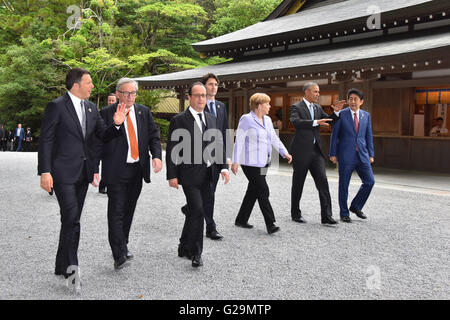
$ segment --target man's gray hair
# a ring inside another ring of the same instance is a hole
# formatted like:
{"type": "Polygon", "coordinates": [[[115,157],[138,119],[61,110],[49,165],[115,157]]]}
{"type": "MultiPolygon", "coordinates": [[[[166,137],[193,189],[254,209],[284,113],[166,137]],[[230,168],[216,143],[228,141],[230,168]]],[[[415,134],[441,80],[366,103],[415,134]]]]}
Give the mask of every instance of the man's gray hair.
{"type": "Polygon", "coordinates": [[[116,86],[116,90],[119,91],[120,91],[121,86],[128,83],[133,83],[135,86],[137,92],[138,90],[138,85],[137,81],[134,80],[130,78],[123,78],[119,79],[116,86]]]}
{"type": "Polygon", "coordinates": [[[314,86],[320,87],[319,86],[316,82],[306,82],[308,83],[304,84],[303,89],[304,94],[306,91],[307,90],[314,86]]]}

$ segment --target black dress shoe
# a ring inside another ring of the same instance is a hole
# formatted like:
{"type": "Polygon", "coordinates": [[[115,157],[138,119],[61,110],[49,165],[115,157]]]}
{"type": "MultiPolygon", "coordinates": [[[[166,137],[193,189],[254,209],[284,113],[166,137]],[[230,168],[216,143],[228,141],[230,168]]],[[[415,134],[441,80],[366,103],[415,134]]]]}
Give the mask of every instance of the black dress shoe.
{"type": "Polygon", "coordinates": [[[188,209],[187,205],[183,205],[185,206],[181,207],[181,210],[184,215],[187,215],[188,211],[188,209]]]}
{"type": "Polygon", "coordinates": [[[207,232],[206,234],[206,238],[207,237],[213,240],[221,240],[223,237],[220,233],[215,230],[211,232],[207,232]]]}
{"type": "Polygon", "coordinates": [[[197,267],[203,266],[203,262],[202,259],[200,255],[196,255],[192,257],[192,267],[198,268],[197,267]]]}
{"type": "Polygon", "coordinates": [[[351,207],[349,210],[354,213],[356,214],[356,216],[362,219],[367,219],[367,217],[361,210],[357,210],[357,209],[351,207]]]}
{"type": "Polygon", "coordinates": [[[275,225],[270,225],[272,226],[268,226],[267,229],[268,233],[271,234],[275,233],[276,232],[280,231],[280,227],[279,227],[275,225]]]}
{"type": "Polygon", "coordinates": [[[291,219],[295,222],[302,223],[306,223],[306,221],[303,217],[299,216],[300,217],[295,217],[291,219]]]}
{"type": "Polygon", "coordinates": [[[129,250],[126,255],[126,259],[128,260],[132,260],[134,257],[134,256],[129,250]]]}
{"type": "Polygon", "coordinates": [[[190,260],[192,259],[191,255],[189,255],[188,251],[180,244],[178,247],[178,257],[184,258],[185,257],[190,260]]]}
{"type": "Polygon", "coordinates": [[[115,270],[119,270],[124,268],[125,267],[129,264],[128,259],[127,261],[126,257],[122,257],[122,258],[115,260],[114,265],[115,270]]]}
{"type": "Polygon", "coordinates": [[[239,226],[238,227],[250,229],[253,228],[253,225],[251,225],[246,222],[247,223],[235,222],[235,226],[239,226]]]}
{"type": "Polygon", "coordinates": [[[352,221],[350,217],[346,216],[345,217],[341,217],[341,221],[347,223],[351,223],[352,221]]]}
{"type": "Polygon", "coordinates": [[[324,224],[328,224],[332,225],[333,224],[337,224],[337,220],[336,222],[332,217],[327,217],[323,219],[322,219],[321,223],[324,224]]]}

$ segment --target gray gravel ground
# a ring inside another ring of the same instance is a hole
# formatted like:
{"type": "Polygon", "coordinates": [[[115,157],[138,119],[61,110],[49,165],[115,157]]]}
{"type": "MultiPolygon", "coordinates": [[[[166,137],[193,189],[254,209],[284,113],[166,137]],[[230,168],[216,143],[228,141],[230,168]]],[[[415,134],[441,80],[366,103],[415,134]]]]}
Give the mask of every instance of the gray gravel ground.
{"type": "MultiPolygon", "coordinates": [[[[234,227],[234,221],[246,188],[247,181],[241,171],[228,185],[218,184],[215,217],[219,230],[224,236],[223,241],[217,242],[204,238],[203,268],[193,269],[188,260],[177,257],[177,246],[184,219],[179,209],[185,202],[182,190],[169,189],[164,172],[153,176],[152,184],[145,184],[136,209],[130,245],[135,258],[130,266],[120,271],[115,271],[107,238],[107,223],[106,216],[107,198],[91,186],[88,192],[82,217],[79,256],[83,291],[78,297],[56,282],[53,274],[59,231],[59,209],[55,198],[40,189],[36,173],[37,153],[0,153],[0,222],[2,231],[0,235],[0,251],[2,266],[0,273],[0,299],[295,299],[450,299],[449,245],[450,233],[450,177],[389,171],[376,174],[376,185],[364,210],[369,218],[363,222],[354,216],[354,223],[327,227],[320,224],[320,209],[317,191],[309,175],[305,185],[302,207],[307,224],[301,225],[290,221],[290,198],[291,176],[288,166],[268,176],[272,202],[281,231],[273,235],[267,235],[261,213],[257,205],[249,221],[256,227],[249,230],[234,227]]],[[[338,218],[336,170],[329,170],[330,190],[332,194],[334,217],[338,218]]],[[[357,191],[359,181],[355,176],[349,190],[352,197],[357,191]]]]}

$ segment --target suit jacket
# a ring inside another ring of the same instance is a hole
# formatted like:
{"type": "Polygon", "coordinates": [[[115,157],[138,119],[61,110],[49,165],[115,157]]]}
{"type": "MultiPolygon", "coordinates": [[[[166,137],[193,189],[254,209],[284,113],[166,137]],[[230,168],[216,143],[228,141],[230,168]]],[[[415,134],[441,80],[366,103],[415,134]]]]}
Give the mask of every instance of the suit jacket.
{"type": "Polygon", "coordinates": [[[17,134],[17,129],[19,128],[16,128],[14,132],[15,138],[19,137],[20,140],[24,140],[25,136],[25,133],[23,128],[20,128],[19,135],[18,137],[17,134]]]}
{"type": "MultiPolygon", "coordinates": [[[[303,100],[291,106],[290,111],[290,121],[293,125],[295,129],[295,134],[290,146],[290,153],[295,160],[302,157],[302,155],[313,153],[314,143],[314,138],[320,147],[320,126],[313,126],[313,121],[325,118],[329,118],[333,120],[331,124],[335,124],[340,118],[333,113],[330,115],[324,112],[321,106],[317,104],[313,104],[314,114],[314,119],[311,118],[310,112],[305,102],[303,100]]],[[[324,157],[322,150],[321,152],[324,157]]]]}
{"type": "Polygon", "coordinates": [[[86,136],[83,137],[81,125],[70,96],[66,94],[48,103],[43,115],[38,152],[38,174],[50,172],[55,183],[73,184],[79,178],[85,162],[89,180],[94,173],[98,173],[98,150],[97,146],[98,138],[107,141],[121,135],[120,131],[113,126],[107,127],[97,111],[97,107],[92,103],[85,99],[86,119],[86,136]]]}
{"type": "MultiPolygon", "coordinates": [[[[217,136],[209,141],[203,141],[201,132],[191,112],[187,109],[173,117],[170,122],[166,154],[167,180],[178,178],[178,183],[184,186],[199,186],[203,184],[207,176],[207,161],[209,160],[211,164],[212,176],[218,175],[221,169],[226,168],[225,160],[225,154],[222,154],[220,161],[216,162],[211,158],[205,159],[202,154],[206,147],[218,150],[223,149],[223,139],[221,135],[217,136]],[[177,131],[182,135],[182,139],[178,139],[175,133],[176,129],[184,129],[184,131],[177,131]],[[177,148],[184,147],[181,151],[177,148]]],[[[208,112],[204,112],[207,129],[217,129],[216,118],[208,112]]]]}
{"type": "MultiPolygon", "coordinates": [[[[216,112],[216,121],[217,129],[221,131],[222,133],[223,139],[224,153],[226,154],[226,158],[227,158],[231,159],[232,155],[232,150],[231,139],[227,132],[229,128],[228,121],[228,117],[225,105],[222,101],[215,100],[216,112]]],[[[205,111],[207,110],[205,107],[205,111]]],[[[209,104],[208,107],[209,109],[209,104]]]]}
{"type": "MultiPolygon", "coordinates": [[[[144,181],[150,183],[150,159],[149,150],[153,158],[162,159],[162,153],[160,137],[158,128],[155,123],[149,108],[143,105],[134,104],[137,127],[137,135],[139,154],[140,165],[142,169],[144,181]]],[[[117,182],[120,177],[120,173],[123,172],[125,167],[129,148],[124,124],[120,126],[121,138],[112,140],[107,143],[103,144],[102,153],[102,180],[107,184],[117,182]]],[[[107,125],[113,125],[113,117],[117,108],[118,102],[101,110],[100,113],[107,125]]]]}
{"type": "Polygon", "coordinates": [[[372,131],[370,115],[369,113],[363,110],[359,110],[359,129],[357,134],[350,107],[340,111],[340,120],[333,128],[330,146],[330,156],[337,156],[339,164],[348,164],[355,163],[358,159],[364,163],[370,164],[370,157],[374,157],[374,152],[372,131]],[[358,153],[356,150],[358,147],[358,153]]]}

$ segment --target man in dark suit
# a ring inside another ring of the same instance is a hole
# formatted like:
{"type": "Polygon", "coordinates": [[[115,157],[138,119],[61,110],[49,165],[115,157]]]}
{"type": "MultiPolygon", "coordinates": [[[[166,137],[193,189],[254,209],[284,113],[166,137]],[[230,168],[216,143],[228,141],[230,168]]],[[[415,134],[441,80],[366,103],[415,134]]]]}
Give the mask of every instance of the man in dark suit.
{"type": "MultiPolygon", "coordinates": [[[[231,163],[231,147],[226,148],[230,142],[230,138],[227,132],[228,128],[228,118],[226,109],[224,103],[214,99],[218,91],[219,81],[218,77],[211,73],[204,75],[201,81],[206,86],[207,102],[204,111],[209,113],[215,117],[217,128],[222,133],[224,145],[224,152],[226,155],[228,170],[231,163]]],[[[208,193],[204,195],[205,203],[204,211],[206,226],[206,237],[207,237],[213,240],[219,240],[224,237],[217,231],[216,224],[213,218],[215,198],[215,193],[219,177],[219,173],[211,178],[213,178],[210,184],[210,189],[208,193]]]]}
{"type": "MultiPolygon", "coordinates": [[[[79,275],[77,254],[80,234],[80,218],[89,182],[96,186],[98,182],[98,154],[97,138],[107,141],[122,134],[114,125],[107,128],[95,105],[87,100],[94,86],[89,71],[82,69],[76,68],[69,71],[66,78],[67,93],[48,104],[43,115],[38,153],[38,173],[41,177],[41,187],[49,193],[54,189],[60,207],[61,219],[61,229],[56,259],[55,274],[67,278],[74,272],[79,275]]],[[[114,115],[114,124],[120,126],[125,119],[125,109],[118,107],[114,115]]],[[[77,286],[72,288],[81,289],[77,286]]]]}
{"type": "Polygon", "coordinates": [[[1,124],[0,131],[0,149],[1,151],[5,151],[6,150],[7,134],[7,130],[5,129],[3,124],[1,124]]]}
{"type": "Polygon", "coordinates": [[[138,89],[137,81],[127,78],[122,78],[117,82],[116,92],[119,102],[103,109],[99,112],[107,125],[113,124],[114,111],[118,105],[125,106],[127,115],[126,120],[120,128],[122,135],[119,139],[115,139],[103,145],[102,162],[102,178],[107,186],[108,202],[108,236],[114,259],[114,269],[121,269],[134,257],[128,249],[129,236],[135,209],[142,187],[142,180],[149,184],[150,180],[150,161],[149,150],[153,158],[152,163],[155,174],[162,169],[162,152],[158,127],[156,126],[149,108],[145,106],[135,103],[138,89]]]}
{"type": "Polygon", "coordinates": [[[216,118],[211,114],[204,111],[206,100],[206,87],[200,82],[196,82],[189,88],[188,96],[191,106],[186,110],[173,117],[170,123],[166,156],[167,176],[170,186],[177,189],[181,184],[188,204],[185,212],[185,222],[178,248],[178,256],[191,259],[193,267],[203,266],[202,256],[205,201],[210,191],[213,178],[221,172],[222,178],[228,184],[229,174],[223,152],[223,140],[221,132],[216,128],[216,118]],[[211,132],[214,137],[208,137],[211,132]]]}
{"type": "MultiPolygon", "coordinates": [[[[110,93],[107,98],[107,106],[109,106],[116,103],[117,102],[117,98],[115,93],[110,93]]],[[[103,179],[101,179],[99,185],[99,193],[104,194],[108,193],[106,191],[107,187],[103,179]]],[[[103,162],[102,164],[102,173],[103,171],[103,162]]]]}
{"type": "Polygon", "coordinates": [[[360,109],[364,102],[363,93],[356,89],[350,89],[347,94],[349,107],[340,112],[340,120],[333,128],[330,147],[330,160],[334,163],[339,162],[339,194],[340,216],[343,222],[350,223],[351,221],[347,204],[348,196],[348,188],[353,171],[356,171],[362,181],[362,185],[351,203],[350,211],[356,214],[360,219],[367,219],[366,215],[361,211],[365,204],[370,194],[375,182],[371,165],[374,161],[374,152],[372,131],[370,115],[369,113],[360,109]]]}
{"type": "Polygon", "coordinates": [[[336,222],[332,217],[331,199],[325,169],[325,158],[320,147],[320,126],[329,126],[328,122],[335,123],[339,119],[337,111],[341,110],[345,101],[339,101],[336,106],[332,106],[335,111],[331,116],[325,113],[322,108],[318,103],[320,94],[319,86],[315,82],[310,82],[305,84],[303,88],[304,98],[298,103],[291,106],[290,113],[290,120],[296,130],[290,148],[290,152],[293,157],[293,174],[291,194],[291,217],[294,222],[305,223],[306,221],[302,216],[300,208],[300,201],[306,176],[309,170],[313,178],[317,189],[318,188],[321,207],[321,222],[324,224],[335,224],[336,222]]]}

